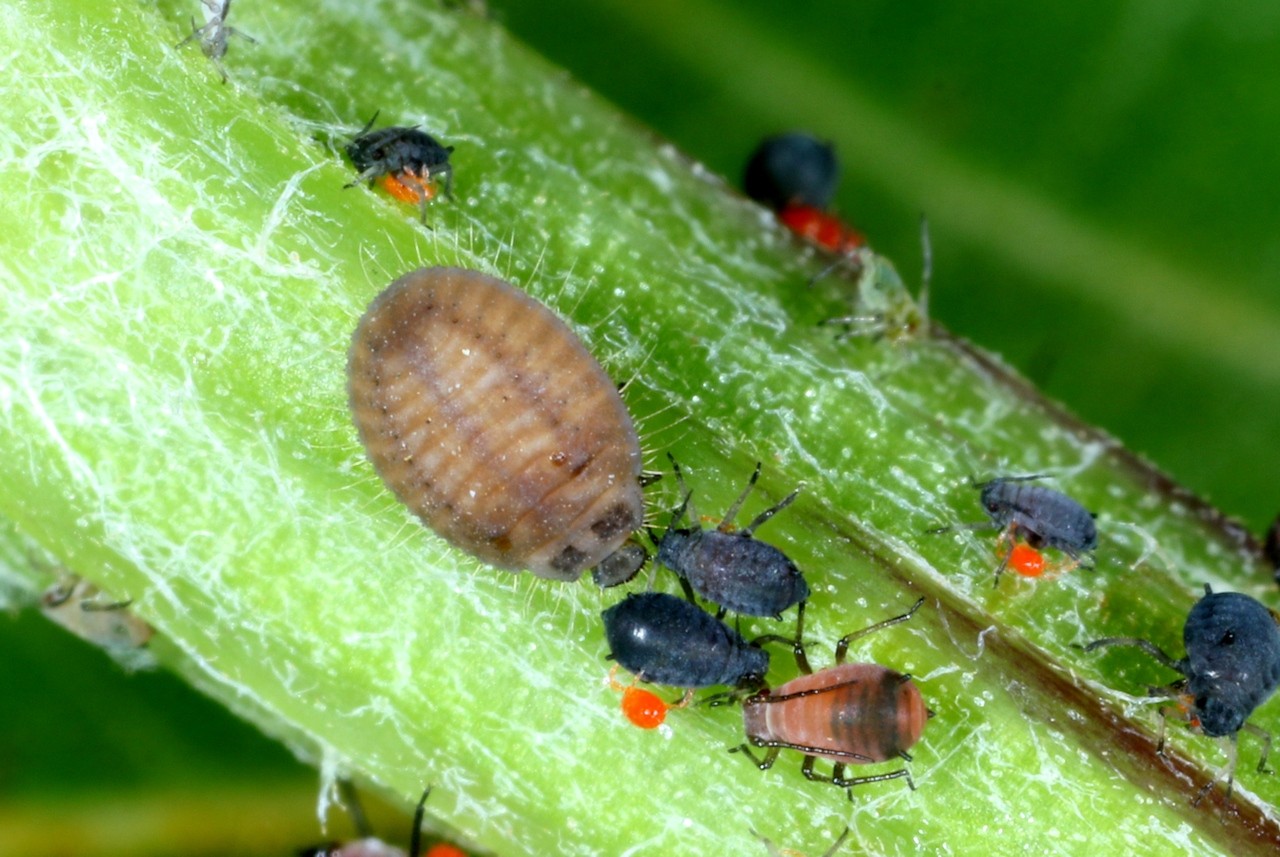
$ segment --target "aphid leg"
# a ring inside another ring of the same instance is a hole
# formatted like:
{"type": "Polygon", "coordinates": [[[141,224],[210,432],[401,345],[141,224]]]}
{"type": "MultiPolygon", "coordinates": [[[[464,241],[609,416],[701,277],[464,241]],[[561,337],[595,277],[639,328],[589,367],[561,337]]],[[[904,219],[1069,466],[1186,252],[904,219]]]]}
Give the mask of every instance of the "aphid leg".
{"type": "Polygon", "coordinates": [[[998,588],[1001,577],[1008,564],[1012,551],[1012,547],[1010,550],[1004,553],[1000,563],[996,570],[993,582],[993,588],[998,588]]]}
{"type": "Polygon", "coordinates": [[[925,597],[920,597],[909,610],[902,614],[882,621],[863,629],[844,636],[838,641],[835,652],[835,659],[837,664],[844,664],[850,643],[877,631],[909,620],[925,601],[925,597]]]}
{"type": "Polygon", "coordinates": [[[758,461],[754,471],[742,493],[729,508],[720,524],[716,527],[719,532],[732,532],[732,523],[738,512],[748,496],[755,486],[761,471],[761,462],[758,461]]]}
{"type": "MultiPolygon", "coordinates": [[[[447,163],[444,165],[436,168],[438,176],[443,174],[444,192],[445,197],[451,201],[454,199],[452,191],[452,165],[447,163]]],[[[450,146],[446,148],[447,153],[452,153],[454,147],[450,146]]]]}
{"type": "Polygon", "coordinates": [[[908,770],[904,768],[891,773],[848,778],[844,776],[845,764],[841,762],[834,763],[831,776],[818,773],[813,769],[817,757],[810,755],[806,755],[802,764],[802,773],[808,780],[828,783],[847,790],[848,797],[852,801],[852,789],[857,786],[894,779],[905,778],[911,790],[915,790],[914,783],[908,770]]]}
{"type": "Polygon", "coordinates": [[[1236,766],[1238,754],[1238,748],[1235,735],[1223,736],[1223,741],[1228,758],[1227,764],[1204,786],[1200,789],[1191,803],[1193,807],[1198,806],[1205,797],[1221,779],[1225,778],[1226,786],[1225,797],[1229,800],[1233,792],[1234,780],[1234,771],[1236,766]]]}
{"type": "Polygon", "coordinates": [[[797,611],[797,620],[795,638],[788,638],[774,634],[763,635],[752,640],[752,645],[760,645],[766,643],[784,643],[791,644],[798,668],[802,674],[809,675],[813,672],[808,660],[803,641],[804,616],[807,602],[803,601],[798,604],[797,611]]]}
{"type": "Polygon", "coordinates": [[[768,748],[763,757],[758,757],[751,751],[750,747],[746,742],[736,747],[730,748],[728,752],[741,752],[755,764],[759,770],[764,771],[770,769],[776,760],[781,748],[776,746],[768,748]]]}
{"type": "Polygon", "coordinates": [[[1246,731],[1258,738],[1263,743],[1262,753],[1256,768],[1257,772],[1269,774],[1274,772],[1270,769],[1266,768],[1266,762],[1270,753],[1272,736],[1271,733],[1255,725],[1246,723],[1241,727],[1242,731],[1246,731]]]}

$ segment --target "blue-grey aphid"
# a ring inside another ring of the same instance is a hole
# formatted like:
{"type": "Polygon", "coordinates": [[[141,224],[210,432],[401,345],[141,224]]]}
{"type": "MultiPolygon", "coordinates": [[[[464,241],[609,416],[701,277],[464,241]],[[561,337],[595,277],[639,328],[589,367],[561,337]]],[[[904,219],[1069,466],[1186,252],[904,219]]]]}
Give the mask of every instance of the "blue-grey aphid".
{"type": "MultiPolygon", "coordinates": [[[[1097,548],[1097,534],[1095,516],[1069,496],[1044,486],[1024,484],[1043,475],[996,478],[974,486],[980,490],[980,501],[990,520],[986,522],[957,524],[933,529],[928,533],[940,533],[955,529],[1004,529],[1003,537],[1013,542],[1022,537],[1032,548],[1050,547],[1064,552],[1075,562],[1092,569],[1092,556],[1087,566],[1083,560],[1097,548]]],[[[996,586],[1009,560],[1006,554],[996,572],[995,581],[996,586]]]]}
{"type": "Polygon", "coordinates": [[[611,650],[609,657],[644,681],[686,688],[698,688],[722,685],[737,687],[758,687],[769,668],[769,653],[744,639],[740,634],[693,603],[667,593],[647,592],[631,595],[603,612],[606,638],[611,650]]]}
{"type": "MultiPolygon", "coordinates": [[[[1237,733],[1243,729],[1264,741],[1264,749],[1257,769],[1263,772],[1270,743],[1270,733],[1247,722],[1254,710],[1271,696],[1280,683],[1280,626],[1274,613],[1247,594],[1230,592],[1214,593],[1206,583],[1204,597],[1195,604],[1188,615],[1182,634],[1187,655],[1176,661],[1151,641],[1135,638],[1103,638],[1086,645],[1085,651],[1118,645],[1139,647],[1165,666],[1183,675],[1182,679],[1166,687],[1152,690],[1152,694],[1175,699],[1191,726],[1207,736],[1227,739],[1228,764],[1225,769],[1228,797],[1231,792],[1234,775],[1237,733]]],[[[1200,791],[1192,803],[1198,803],[1216,781],[1216,777],[1200,791]]]]}
{"type": "Polygon", "coordinates": [[[796,204],[824,210],[831,202],[838,182],[839,165],[832,145],[803,132],[790,132],[764,138],[750,157],[744,175],[744,189],[748,196],[776,211],[796,204]]]}
{"type": "Polygon", "coordinates": [[[718,605],[720,618],[728,611],[754,616],[775,617],[791,606],[806,601],[810,591],[803,575],[792,561],[778,548],[753,538],[754,530],[796,499],[798,488],[775,505],[761,513],[745,529],[732,529],[733,520],[758,480],[761,466],[758,462],[746,487],[715,530],[705,530],[696,524],[683,530],[678,526],[689,509],[692,496],[673,457],[669,456],[684,500],[674,514],[668,529],[659,537],[651,535],[657,547],[656,561],[676,573],[690,600],[695,594],[718,605]]]}

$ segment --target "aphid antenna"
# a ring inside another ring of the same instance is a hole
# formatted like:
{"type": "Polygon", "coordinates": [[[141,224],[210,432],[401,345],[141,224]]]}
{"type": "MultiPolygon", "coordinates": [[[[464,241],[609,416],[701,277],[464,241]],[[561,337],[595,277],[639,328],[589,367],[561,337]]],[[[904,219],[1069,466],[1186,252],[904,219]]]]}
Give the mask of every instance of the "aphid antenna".
{"type": "Polygon", "coordinates": [[[985,481],[980,483],[976,481],[976,477],[970,477],[972,487],[979,489],[997,482],[1018,482],[1031,481],[1050,478],[1053,478],[1053,474],[1043,473],[1037,474],[999,477],[985,481]]]}
{"type": "Polygon", "coordinates": [[[934,535],[940,534],[956,530],[992,530],[1001,529],[1000,525],[996,525],[989,521],[983,521],[981,522],[969,522],[952,524],[925,530],[923,534],[934,535]]]}
{"type": "Polygon", "coordinates": [[[761,513],[746,527],[739,532],[751,537],[756,529],[786,507],[792,504],[804,488],[804,484],[800,483],[793,491],[777,504],[761,513]]]}
{"type": "Polygon", "coordinates": [[[728,532],[732,530],[732,523],[738,512],[757,483],[761,471],[762,463],[757,461],[755,468],[744,489],[726,512],[723,519],[716,529],[722,532],[728,532]]]}
{"type": "Polygon", "coordinates": [[[1113,646],[1129,646],[1141,649],[1163,665],[1180,674],[1185,674],[1187,666],[1181,661],[1175,660],[1152,642],[1144,639],[1124,637],[1104,638],[1093,641],[1084,647],[1084,652],[1091,652],[1101,648],[1113,646]]]}
{"type": "Polygon", "coordinates": [[[920,325],[927,332],[930,326],[929,307],[929,302],[933,269],[933,252],[927,217],[922,211],[920,218],[920,233],[922,252],[922,263],[921,286],[917,302],[920,318],[920,325]]]}
{"type": "Polygon", "coordinates": [[[688,487],[684,480],[682,471],[672,453],[668,451],[667,456],[673,468],[679,491],[684,495],[684,499],[679,508],[673,514],[670,526],[675,527],[682,519],[686,511],[694,522],[700,520],[691,501],[693,491],[688,487]]]}

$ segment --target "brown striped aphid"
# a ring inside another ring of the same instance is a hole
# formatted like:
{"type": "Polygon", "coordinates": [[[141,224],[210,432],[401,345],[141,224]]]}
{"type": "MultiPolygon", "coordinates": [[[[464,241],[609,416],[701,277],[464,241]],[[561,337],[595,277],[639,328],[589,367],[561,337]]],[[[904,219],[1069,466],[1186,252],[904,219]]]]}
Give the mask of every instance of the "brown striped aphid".
{"type": "Polygon", "coordinates": [[[643,565],[646,553],[628,538],[643,524],[642,455],[633,422],[613,382],[575,334],[546,307],[512,285],[477,271],[437,267],[415,270],[397,279],[372,302],[356,329],[349,357],[349,395],[355,423],[373,466],[387,485],[426,525],[455,546],[498,568],[559,580],[576,580],[589,568],[603,566],[611,582],[620,582],[643,565]]]}
{"type": "Polygon", "coordinates": [[[910,677],[876,664],[844,662],[849,642],[910,618],[923,602],[923,597],[907,612],[841,638],[835,652],[836,665],[814,672],[805,653],[801,627],[793,648],[801,676],[773,689],[764,688],[742,702],[746,736],[751,745],[768,748],[762,759],[752,753],[747,742],[730,750],[746,754],[762,771],[770,768],[783,747],[804,753],[802,772],[806,778],[848,789],[850,798],[854,786],[904,777],[912,790],[915,785],[906,767],[889,773],[846,778],[845,766],[880,763],[895,758],[911,761],[907,750],[918,741],[931,714],[910,677]],[[830,777],[813,771],[817,758],[833,760],[834,766],[830,777]]]}

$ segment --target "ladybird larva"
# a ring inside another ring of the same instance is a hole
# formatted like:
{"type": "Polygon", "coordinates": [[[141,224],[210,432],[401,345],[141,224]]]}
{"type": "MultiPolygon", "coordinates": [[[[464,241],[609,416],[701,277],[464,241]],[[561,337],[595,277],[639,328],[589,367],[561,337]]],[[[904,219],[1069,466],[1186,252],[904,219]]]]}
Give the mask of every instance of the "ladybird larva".
{"type": "Polygon", "coordinates": [[[358,432],[376,471],[392,491],[430,528],[455,546],[497,567],[559,580],[575,580],[619,549],[643,522],[642,458],[633,422],[612,380],[569,327],[543,305],[506,282],[473,270],[436,266],[413,271],[392,282],[370,305],[354,333],[348,365],[350,404],[358,432]]]}

